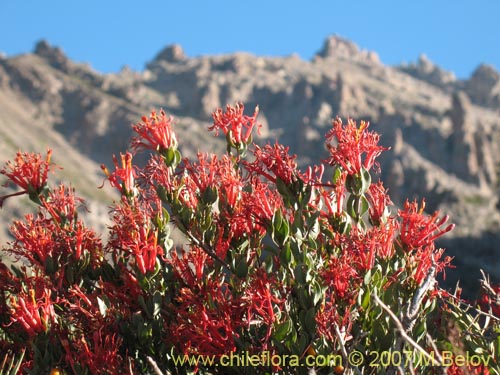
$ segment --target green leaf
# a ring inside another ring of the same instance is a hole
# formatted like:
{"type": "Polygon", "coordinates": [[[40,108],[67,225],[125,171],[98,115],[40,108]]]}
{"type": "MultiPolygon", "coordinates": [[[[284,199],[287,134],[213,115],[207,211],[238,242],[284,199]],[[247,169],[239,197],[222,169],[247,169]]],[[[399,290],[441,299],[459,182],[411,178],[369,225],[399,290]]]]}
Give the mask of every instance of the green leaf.
{"type": "Polygon", "coordinates": [[[305,317],[305,327],[308,333],[312,336],[314,336],[316,332],[316,309],[313,307],[308,310],[305,317]]]}
{"type": "Polygon", "coordinates": [[[291,248],[289,243],[287,243],[283,248],[280,253],[280,260],[284,265],[289,266],[291,263],[292,259],[292,255],[291,248]]]}
{"type": "Polygon", "coordinates": [[[369,203],[366,197],[364,195],[360,197],[360,201],[361,205],[359,215],[360,216],[364,215],[368,210],[369,208],[369,203]]]}
{"type": "Polygon", "coordinates": [[[283,246],[287,239],[289,235],[290,231],[289,225],[286,219],[282,215],[280,211],[277,211],[273,217],[272,222],[272,235],[273,239],[279,246],[283,246]]]}
{"type": "Polygon", "coordinates": [[[45,270],[48,276],[49,275],[53,275],[56,269],[55,268],[55,264],[52,256],[47,256],[46,260],[45,261],[45,270]]]}
{"type": "Polygon", "coordinates": [[[180,152],[177,150],[175,150],[174,157],[174,166],[177,166],[180,162],[182,157],[180,152]]]}
{"type": "Polygon", "coordinates": [[[336,184],[341,176],[342,175],[342,171],[340,166],[336,166],[334,169],[334,171],[332,179],[333,184],[336,184]]]}
{"type": "Polygon", "coordinates": [[[351,194],[348,198],[346,204],[346,210],[350,217],[354,219],[355,220],[357,220],[359,216],[357,210],[359,209],[356,207],[357,203],[357,197],[353,194],[351,194]]]}
{"type": "Polygon", "coordinates": [[[416,337],[416,341],[418,342],[425,337],[427,330],[426,322],[427,321],[423,320],[416,325],[414,329],[414,337],[416,337]]]}
{"type": "Polygon", "coordinates": [[[367,311],[369,309],[371,300],[371,296],[369,291],[367,291],[363,294],[363,298],[361,301],[361,307],[362,307],[364,311],[367,311]]]}
{"type": "Polygon", "coordinates": [[[273,336],[276,340],[280,342],[282,341],[288,336],[292,329],[292,323],[290,320],[286,320],[286,321],[277,325],[274,332],[273,336]]]}
{"type": "Polygon", "coordinates": [[[361,189],[360,193],[363,194],[367,191],[371,184],[371,176],[368,170],[363,167],[361,169],[361,189]]]}
{"type": "Polygon", "coordinates": [[[246,277],[248,274],[248,265],[245,257],[243,256],[238,256],[239,259],[236,262],[235,273],[238,277],[242,279],[246,277]]]}
{"type": "Polygon", "coordinates": [[[164,154],[164,160],[167,166],[173,166],[175,162],[175,150],[172,148],[168,148],[164,154]]]}
{"type": "MultiPolygon", "coordinates": [[[[157,186],[156,187],[156,192],[158,196],[163,203],[168,203],[169,201],[168,196],[168,192],[164,186],[163,185],[159,185],[157,186]]],[[[167,213],[168,215],[168,212],[167,213]]]]}
{"type": "Polygon", "coordinates": [[[201,199],[205,205],[211,205],[217,200],[218,196],[218,192],[216,187],[214,186],[212,187],[210,186],[206,188],[202,194],[201,199]]]}

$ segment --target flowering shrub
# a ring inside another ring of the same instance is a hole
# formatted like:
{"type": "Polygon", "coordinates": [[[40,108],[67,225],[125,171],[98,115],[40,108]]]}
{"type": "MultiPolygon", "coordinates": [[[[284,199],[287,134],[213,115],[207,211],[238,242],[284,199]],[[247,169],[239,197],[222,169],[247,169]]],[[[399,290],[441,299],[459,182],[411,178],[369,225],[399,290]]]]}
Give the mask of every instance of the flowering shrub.
{"type": "Polygon", "coordinates": [[[77,217],[80,200],[71,188],[49,186],[50,150],[45,161],[40,155],[19,153],[14,162],[8,162],[0,172],[22,190],[1,198],[0,203],[11,196],[27,194],[39,211],[11,224],[12,240],[3,250],[18,260],[10,267],[0,263],[0,353],[7,353],[0,371],[42,374],[229,373],[306,373],[312,369],[319,373],[393,374],[402,373],[499,374],[499,289],[484,280],[485,291],[476,308],[438,286],[435,278],[450,266],[451,259],[433,241],[453,228],[446,216],[425,214],[425,202],[407,201],[402,209],[396,211],[382,182],[371,182],[379,167],[376,159],[386,148],[379,145],[379,136],[364,122],[335,120],[325,139],[330,158],[301,172],[288,148],[280,144],[254,145],[250,132],[258,126],[257,113],[246,117],[243,104],[214,111],[212,130],[226,134],[227,152],[224,156],[202,153],[194,160],[182,159],[172,121],[164,112],[154,112],[133,127],[132,149],[114,160],[114,170],[103,169],[111,185],[119,191],[121,198],[113,207],[107,243],[77,217]],[[148,163],[141,169],[132,163],[136,152],[151,152],[148,163]],[[184,234],[186,243],[174,246],[170,233],[172,224],[184,234]],[[480,356],[480,361],[460,363],[464,354],[480,356]],[[242,356],[261,359],[242,366],[242,356]],[[218,367],[230,355],[237,359],[218,367]]]}

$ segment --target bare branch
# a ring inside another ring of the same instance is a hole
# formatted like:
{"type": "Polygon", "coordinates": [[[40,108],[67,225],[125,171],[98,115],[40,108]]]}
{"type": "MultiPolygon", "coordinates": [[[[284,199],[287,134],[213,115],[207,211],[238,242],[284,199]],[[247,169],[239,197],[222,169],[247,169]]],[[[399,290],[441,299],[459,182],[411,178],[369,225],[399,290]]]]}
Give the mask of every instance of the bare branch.
{"type": "Polygon", "coordinates": [[[372,296],[375,300],[382,308],[385,312],[386,311],[391,318],[394,322],[399,333],[403,339],[405,341],[421,353],[427,358],[434,364],[442,366],[442,361],[436,361],[436,359],[428,353],[416,342],[407,334],[405,329],[403,325],[396,315],[392,312],[388,306],[384,304],[376,294],[372,294],[372,296]]]}
{"type": "MultiPolygon", "coordinates": [[[[153,370],[156,375],[163,375],[162,371],[159,368],[157,364],[152,357],[148,356],[147,355],[147,360],[153,370]]],[[[167,374],[168,375],[169,375],[168,371],[167,374]]]]}
{"type": "MultiPolygon", "coordinates": [[[[336,322],[334,324],[334,328],[335,334],[339,341],[341,347],[341,351],[343,359],[343,363],[349,363],[348,359],[348,355],[347,351],[345,347],[345,343],[339,328],[336,322]]],[[[361,373],[357,367],[352,368],[357,374],[361,375],[361,373]]]]}

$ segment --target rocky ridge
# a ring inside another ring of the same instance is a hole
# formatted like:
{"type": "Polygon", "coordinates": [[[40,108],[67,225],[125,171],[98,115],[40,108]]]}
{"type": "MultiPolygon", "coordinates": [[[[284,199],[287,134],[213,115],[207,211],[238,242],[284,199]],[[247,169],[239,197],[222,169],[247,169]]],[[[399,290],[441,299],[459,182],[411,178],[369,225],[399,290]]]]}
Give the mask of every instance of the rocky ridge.
{"type": "MultiPolygon", "coordinates": [[[[382,64],[376,53],[359,49],[352,41],[331,35],[311,61],[306,61],[295,55],[283,57],[264,57],[241,53],[227,55],[188,57],[179,45],[168,46],[148,63],[143,72],[135,72],[126,67],[116,74],[100,74],[87,65],[71,61],[60,49],[42,41],[36,45],[33,53],[10,57],[0,56],[0,154],[3,160],[12,157],[17,149],[42,151],[48,146],[53,147],[56,161],[63,165],[66,177],[71,178],[93,207],[112,201],[112,192],[93,189],[103,182],[97,166],[101,163],[111,164],[111,155],[125,150],[131,134],[130,124],[136,122],[153,108],[163,108],[176,118],[176,128],[184,156],[193,156],[198,151],[223,150],[222,142],[206,132],[211,112],[218,107],[242,101],[250,112],[257,103],[261,109],[259,120],[264,126],[259,142],[272,142],[277,138],[299,156],[300,164],[315,162],[325,156],[324,135],[335,116],[369,120],[372,128],[382,134],[382,144],[392,148],[381,160],[384,181],[388,185],[395,204],[400,205],[404,198],[426,197],[429,212],[438,209],[450,214],[458,228],[443,242],[461,265],[461,271],[478,273],[477,264],[499,277],[499,251],[495,246],[500,228],[498,196],[500,156],[500,74],[491,66],[481,64],[468,80],[459,80],[450,72],[445,71],[423,56],[415,63],[392,67],[382,64]]],[[[5,218],[18,208],[8,207],[0,213],[5,218]]],[[[105,215],[93,212],[90,221],[105,215]]]]}

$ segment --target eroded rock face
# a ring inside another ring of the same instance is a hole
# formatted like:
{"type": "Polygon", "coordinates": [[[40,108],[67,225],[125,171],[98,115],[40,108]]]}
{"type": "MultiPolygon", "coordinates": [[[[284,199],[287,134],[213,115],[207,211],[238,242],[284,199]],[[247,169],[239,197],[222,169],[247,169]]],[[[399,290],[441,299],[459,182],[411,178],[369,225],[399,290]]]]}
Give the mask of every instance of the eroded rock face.
{"type": "Polygon", "coordinates": [[[177,63],[186,60],[186,56],[183,49],[180,45],[175,44],[173,45],[168,46],[159,53],[155,58],[156,61],[166,61],[172,63],[177,63]]]}
{"type": "Polygon", "coordinates": [[[474,103],[487,107],[500,110],[500,74],[491,65],[481,64],[474,72],[469,80],[465,84],[465,89],[468,95],[474,103]]]}
{"type": "Polygon", "coordinates": [[[500,226],[497,172],[500,168],[499,74],[491,66],[481,65],[468,81],[460,81],[422,55],[416,63],[398,67],[383,66],[376,53],[362,50],[354,43],[338,36],[330,36],[312,61],[306,61],[295,55],[284,57],[261,57],[245,53],[191,58],[176,44],[161,50],[142,73],[127,69],[115,74],[100,74],[87,65],[71,61],[62,50],[44,41],[37,43],[33,54],[0,58],[0,130],[9,144],[0,150],[5,159],[27,144],[40,147],[34,132],[43,129],[47,142],[56,144],[68,155],[72,152],[80,154],[97,168],[100,163],[109,163],[112,155],[124,151],[132,134],[130,126],[154,108],[162,108],[176,118],[175,125],[185,156],[195,156],[197,151],[224,150],[223,139],[216,140],[206,130],[211,121],[211,113],[218,107],[242,101],[249,115],[258,104],[261,112],[259,119],[264,126],[258,142],[274,142],[277,138],[297,154],[299,163],[316,163],[325,157],[324,136],[336,116],[370,121],[372,129],[382,133],[381,144],[393,148],[381,157],[382,176],[395,203],[400,204],[406,199],[426,197],[429,210],[440,209],[449,213],[458,226],[451,236],[457,238],[482,238],[484,233],[495,233],[500,226]],[[470,212],[474,212],[474,223],[470,223],[470,212]]]}
{"type": "Polygon", "coordinates": [[[371,51],[360,50],[356,44],[349,40],[336,35],[332,35],[326,39],[321,50],[317,54],[317,56],[326,59],[342,59],[355,60],[368,63],[377,64],[380,62],[378,55],[375,52],[371,51]]]}
{"type": "Polygon", "coordinates": [[[456,84],[457,80],[455,76],[452,72],[445,71],[435,64],[424,54],[422,54],[416,63],[409,64],[400,66],[399,69],[412,76],[418,79],[439,87],[449,89],[449,86],[456,84]]]}

